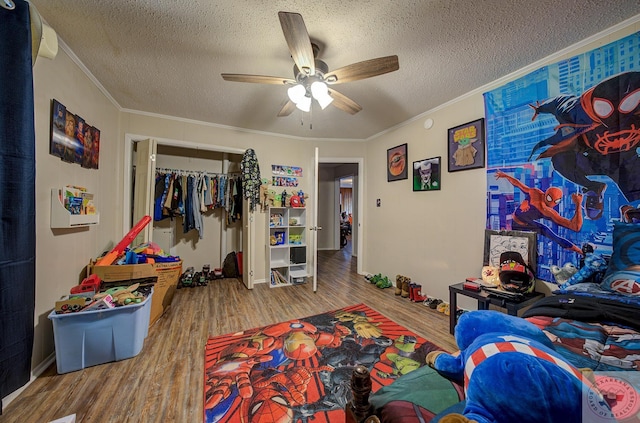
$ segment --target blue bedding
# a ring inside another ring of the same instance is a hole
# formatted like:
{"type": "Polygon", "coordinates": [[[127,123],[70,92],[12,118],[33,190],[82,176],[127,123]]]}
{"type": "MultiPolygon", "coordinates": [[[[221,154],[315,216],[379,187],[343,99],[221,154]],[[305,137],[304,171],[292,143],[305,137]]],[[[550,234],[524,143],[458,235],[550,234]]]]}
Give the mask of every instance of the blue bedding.
{"type": "Polygon", "coordinates": [[[578,368],[590,368],[595,371],[640,370],[640,305],[637,297],[608,293],[592,291],[575,291],[544,298],[535,304],[522,315],[543,330],[552,341],[557,351],[578,368]]]}

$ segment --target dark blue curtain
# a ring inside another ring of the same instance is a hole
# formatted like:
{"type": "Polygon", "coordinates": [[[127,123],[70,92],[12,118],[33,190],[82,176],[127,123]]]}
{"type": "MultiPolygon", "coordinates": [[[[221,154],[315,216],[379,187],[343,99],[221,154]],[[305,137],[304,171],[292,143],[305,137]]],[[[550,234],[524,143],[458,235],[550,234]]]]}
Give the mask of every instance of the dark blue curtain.
{"type": "Polygon", "coordinates": [[[13,11],[0,7],[0,399],[29,382],[30,376],[34,329],[35,285],[35,146],[33,84],[29,6],[24,0],[15,0],[16,6],[13,11]]]}

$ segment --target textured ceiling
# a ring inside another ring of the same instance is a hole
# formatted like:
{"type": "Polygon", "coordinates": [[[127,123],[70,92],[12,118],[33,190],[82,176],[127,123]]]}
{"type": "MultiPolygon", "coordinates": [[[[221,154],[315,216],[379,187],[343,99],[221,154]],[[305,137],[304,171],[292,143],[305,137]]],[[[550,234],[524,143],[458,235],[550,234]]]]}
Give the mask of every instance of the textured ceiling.
{"type": "Polygon", "coordinates": [[[424,0],[420,1],[346,0],[301,1],[263,0],[195,0],[190,2],[170,0],[32,0],[45,20],[123,109],[173,116],[241,128],[309,138],[366,139],[617,24],[640,13],[640,2],[636,0],[424,0]],[[333,87],[364,107],[360,113],[349,115],[332,106],[324,110],[314,108],[311,115],[296,110],[288,117],[276,117],[286,98],[286,86],[231,82],[223,81],[220,73],[244,73],[293,78],[293,64],[277,15],[280,10],[301,13],[311,38],[321,46],[319,58],[325,61],[331,70],[356,62],[383,56],[399,55],[399,71],[333,87]]]}

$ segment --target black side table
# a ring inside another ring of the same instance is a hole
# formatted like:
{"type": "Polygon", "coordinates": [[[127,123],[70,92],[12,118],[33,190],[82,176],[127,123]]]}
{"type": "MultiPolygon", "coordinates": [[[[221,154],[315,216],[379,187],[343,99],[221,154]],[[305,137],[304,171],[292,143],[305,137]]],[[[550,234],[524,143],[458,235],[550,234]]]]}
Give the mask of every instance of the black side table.
{"type": "Polygon", "coordinates": [[[521,301],[507,299],[490,296],[489,293],[483,290],[477,291],[468,290],[463,288],[463,282],[449,286],[450,306],[450,332],[453,336],[457,320],[456,314],[457,306],[457,293],[478,300],[478,310],[487,310],[490,304],[506,309],[509,315],[517,316],[518,311],[534,303],[545,296],[544,294],[536,292],[528,295],[521,301]]]}

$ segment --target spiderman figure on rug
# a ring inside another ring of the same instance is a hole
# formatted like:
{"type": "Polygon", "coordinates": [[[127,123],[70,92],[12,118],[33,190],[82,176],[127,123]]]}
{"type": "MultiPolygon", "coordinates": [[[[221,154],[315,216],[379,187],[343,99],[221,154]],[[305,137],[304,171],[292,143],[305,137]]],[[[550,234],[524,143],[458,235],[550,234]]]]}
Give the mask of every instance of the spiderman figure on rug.
{"type": "Polygon", "coordinates": [[[544,192],[540,189],[528,187],[517,179],[499,170],[495,174],[496,179],[505,179],[515,187],[521,190],[525,195],[525,199],[513,213],[512,230],[531,231],[543,235],[559,245],[563,248],[583,255],[582,249],[566,239],[561,237],[546,225],[537,220],[542,219],[547,219],[559,225],[578,233],[582,229],[583,220],[581,204],[583,198],[582,194],[573,193],[571,197],[577,209],[572,219],[568,219],[560,215],[555,209],[563,198],[561,189],[554,187],[550,187],[544,192]]]}
{"type": "Polygon", "coordinates": [[[581,186],[586,197],[585,208],[587,218],[595,220],[602,217],[604,205],[604,192],[607,185],[603,182],[591,180],[587,176],[604,175],[612,179],[629,202],[640,200],[640,156],[639,152],[640,134],[640,72],[624,72],[602,81],[578,97],[573,95],[561,95],[531,106],[534,110],[533,121],[541,112],[553,115],[559,124],[554,135],[536,144],[532,150],[529,159],[540,149],[547,148],[536,159],[551,158],[555,170],[567,179],[581,186]]]}
{"type": "Polygon", "coordinates": [[[248,416],[250,422],[292,421],[293,415],[292,406],[304,403],[306,390],[314,372],[331,371],[331,367],[325,366],[311,370],[301,367],[291,369],[281,368],[290,361],[308,360],[318,354],[319,349],[341,346],[342,338],[350,333],[349,329],[339,324],[334,324],[333,333],[322,331],[310,323],[298,320],[294,320],[266,327],[244,338],[240,341],[232,343],[217,353],[208,351],[205,367],[205,412],[211,421],[221,421],[232,408],[237,406],[236,400],[240,398],[243,415],[248,416]],[[271,420],[277,415],[278,420],[271,420]]]}

